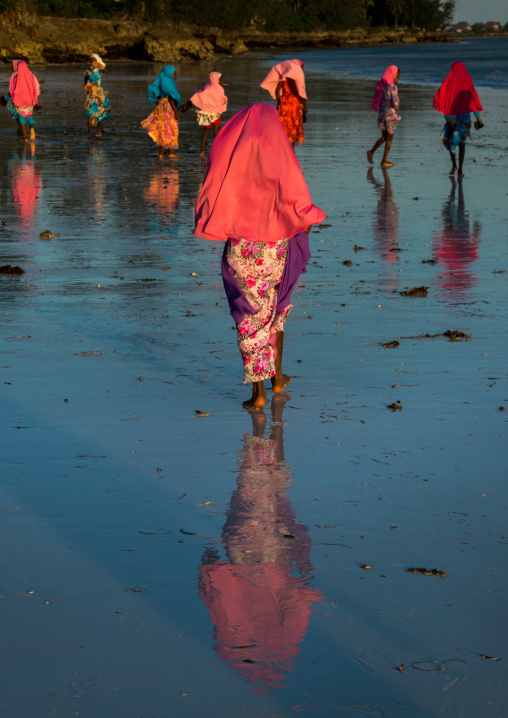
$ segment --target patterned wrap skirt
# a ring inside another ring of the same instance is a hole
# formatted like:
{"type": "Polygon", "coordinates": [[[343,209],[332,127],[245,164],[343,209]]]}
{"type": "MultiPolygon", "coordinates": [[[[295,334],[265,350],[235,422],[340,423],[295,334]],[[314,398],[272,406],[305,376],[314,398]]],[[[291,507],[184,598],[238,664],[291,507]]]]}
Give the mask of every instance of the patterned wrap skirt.
{"type": "Polygon", "coordinates": [[[252,242],[242,239],[229,239],[226,248],[227,263],[232,274],[250,305],[256,310],[254,314],[247,314],[237,325],[237,334],[238,346],[243,359],[244,371],[244,383],[259,381],[275,376],[276,340],[276,332],[284,330],[284,325],[292,305],[290,304],[280,311],[277,311],[278,288],[284,271],[290,240],[284,239],[270,243],[252,242]]]}
{"type": "Polygon", "coordinates": [[[141,121],[141,125],[148,133],[149,137],[160,147],[164,149],[178,149],[178,144],[179,128],[173,108],[169,102],[168,98],[163,98],[158,103],[155,109],[145,120],[141,121]]]}

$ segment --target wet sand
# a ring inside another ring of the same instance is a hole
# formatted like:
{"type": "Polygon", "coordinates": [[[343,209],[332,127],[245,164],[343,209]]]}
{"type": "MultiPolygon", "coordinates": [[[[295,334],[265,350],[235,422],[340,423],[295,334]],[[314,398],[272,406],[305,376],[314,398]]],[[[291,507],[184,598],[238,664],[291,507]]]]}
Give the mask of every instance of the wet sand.
{"type": "MultiPolygon", "coordinates": [[[[193,205],[205,170],[198,153],[200,130],[189,112],[182,122],[180,157],[163,165],[138,122],[151,110],[143,97],[158,66],[118,63],[104,79],[114,114],[101,141],[86,138],[78,66],[51,67],[37,73],[46,79],[36,145],[22,148],[6,111],[0,114],[0,265],[22,266],[24,276],[1,276],[0,487],[2,649],[2,716],[25,717],[155,718],[209,716],[368,716],[372,718],[502,718],[506,713],[506,559],[508,548],[506,477],[506,331],[508,259],[506,243],[506,95],[483,89],[485,128],[468,142],[464,179],[459,185],[448,178],[449,160],[439,141],[441,119],[430,107],[433,88],[401,85],[402,117],[392,148],[393,169],[368,168],[364,152],[378,136],[374,113],[362,111],[371,97],[372,82],[324,79],[308,70],[309,113],[305,144],[296,150],[315,202],[329,214],[325,226],[311,233],[312,261],[297,290],[286,330],[285,371],[293,376],[290,394],[265,408],[266,423],[242,410],[241,364],[219,274],[220,246],[192,237],[193,205]],[[401,297],[402,290],[427,286],[425,297],[401,297]],[[471,337],[449,342],[445,330],[460,330],[471,337]],[[447,576],[407,572],[422,567],[447,576]],[[39,239],[45,229],[60,237],[39,239]]],[[[185,100],[213,68],[225,73],[231,110],[266,97],[257,85],[271,59],[263,52],[218,63],[181,66],[179,86],[185,100]]]]}

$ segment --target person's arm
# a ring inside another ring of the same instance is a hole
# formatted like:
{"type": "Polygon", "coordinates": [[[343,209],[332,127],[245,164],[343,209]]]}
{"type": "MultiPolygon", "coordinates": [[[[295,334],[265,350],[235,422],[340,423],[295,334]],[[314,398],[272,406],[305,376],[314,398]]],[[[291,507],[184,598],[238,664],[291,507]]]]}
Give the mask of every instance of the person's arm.
{"type": "Polygon", "coordinates": [[[398,93],[398,91],[395,85],[394,88],[391,92],[390,95],[390,101],[391,105],[396,112],[399,108],[400,104],[398,93]]]}
{"type": "Polygon", "coordinates": [[[302,103],[303,108],[303,112],[306,116],[307,112],[307,99],[305,98],[300,97],[300,99],[302,103]]]}
{"type": "Polygon", "coordinates": [[[178,121],[180,120],[180,116],[178,110],[175,100],[171,97],[169,95],[168,100],[174,112],[176,120],[178,121]]]}
{"type": "Polygon", "coordinates": [[[180,111],[183,113],[187,112],[193,105],[193,104],[190,99],[187,102],[180,106],[180,111]]]}

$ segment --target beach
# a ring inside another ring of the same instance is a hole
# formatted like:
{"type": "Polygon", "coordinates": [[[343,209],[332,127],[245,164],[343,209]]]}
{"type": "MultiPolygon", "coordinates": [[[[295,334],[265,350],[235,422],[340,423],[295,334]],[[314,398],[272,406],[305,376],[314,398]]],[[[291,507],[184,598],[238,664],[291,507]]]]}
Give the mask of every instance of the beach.
{"type": "MultiPolygon", "coordinates": [[[[241,408],[248,394],[220,274],[221,245],[193,237],[193,207],[207,167],[199,156],[200,129],[191,111],[181,121],[178,157],[159,163],[156,148],[138,123],[152,111],[145,95],[161,64],[117,62],[103,79],[113,113],[101,140],[87,138],[81,65],[33,67],[44,84],[35,142],[22,146],[7,111],[0,112],[0,265],[21,266],[23,276],[0,276],[1,337],[0,425],[3,442],[0,463],[1,599],[3,629],[1,713],[9,718],[153,718],[209,716],[423,718],[504,718],[506,711],[507,494],[505,489],[508,394],[506,367],[507,253],[507,79],[501,63],[479,67],[488,47],[505,54],[506,38],[443,46],[297,51],[305,66],[309,104],[305,141],[296,151],[314,202],[329,215],[310,235],[312,259],[295,292],[286,330],[284,370],[294,378],[286,395],[265,405],[266,426],[241,408]],[[485,128],[468,139],[464,179],[459,183],[448,176],[450,160],[439,139],[444,119],[432,109],[432,98],[456,50],[477,69],[485,128]],[[370,105],[374,82],[389,62],[400,63],[401,117],[389,156],[397,165],[388,171],[366,164],[365,153],[380,134],[370,105]],[[424,285],[427,296],[405,296],[400,293],[424,285]]],[[[231,114],[246,104],[270,99],[258,85],[271,65],[287,56],[258,50],[239,57],[178,66],[178,86],[184,101],[216,70],[223,72],[231,114]]],[[[1,67],[0,82],[5,89],[10,70],[1,67]]]]}

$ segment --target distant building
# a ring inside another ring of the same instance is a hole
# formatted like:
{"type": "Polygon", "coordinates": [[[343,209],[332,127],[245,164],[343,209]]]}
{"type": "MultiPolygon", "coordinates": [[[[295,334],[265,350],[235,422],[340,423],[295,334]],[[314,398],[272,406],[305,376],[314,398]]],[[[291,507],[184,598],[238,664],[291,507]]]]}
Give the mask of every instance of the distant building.
{"type": "Polygon", "coordinates": [[[472,29],[471,25],[467,22],[466,21],[462,21],[453,25],[451,29],[459,33],[466,32],[470,32],[472,29]]]}
{"type": "Polygon", "coordinates": [[[489,21],[484,24],[483,29],[485,31],[498,31],[500,30],[502,26],[500,22],[493,21],[489,21]]]}

